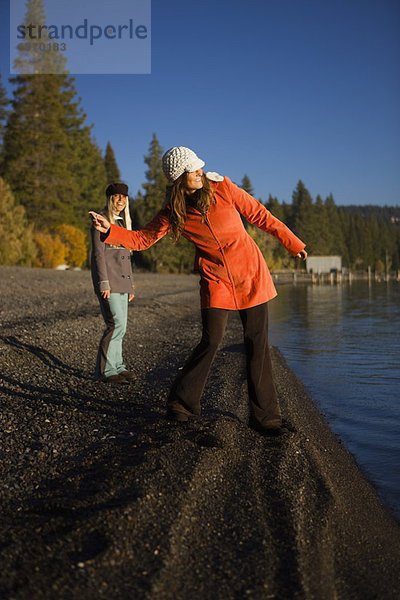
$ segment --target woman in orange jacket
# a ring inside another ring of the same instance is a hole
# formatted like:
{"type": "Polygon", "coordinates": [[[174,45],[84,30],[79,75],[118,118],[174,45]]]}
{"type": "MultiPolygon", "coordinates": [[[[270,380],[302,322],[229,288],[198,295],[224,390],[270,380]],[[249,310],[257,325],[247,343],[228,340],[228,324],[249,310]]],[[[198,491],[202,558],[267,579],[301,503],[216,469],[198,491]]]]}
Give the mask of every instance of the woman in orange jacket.
{"type": "Polygon", "coordinates": [[[200,275],[201,311],[203,330],[201,339],[173,384],[167,402],[167,416],[174,421],[187,421],[200,415],[200,399],[215,355],[222,340],[230,310],[238,310],[243,325],[247,362],[247,372],[250,409],[250,425],[268,435],[279,435],[285,432],[273,379],[268,344],[268,315],[267,302],[277,295],[266,263],[258,247],[243,226],[241,215],[262,230],[276,237],[294,257],[306,258],[305,244],[277,219],[257,200],[231,182],[229,178],[213,173],[204,174],[202,169],[205,163],[190,149],[183,147],[173,147],[163,155],[163,171],[172,185],[168,188],[166,206],[140,231],[129,231],[112,225],[101,215],[91,212],[95,228],[103,233],[102,239],[109,244],[120,244],[131,250],[144,250],[170,232],[176,241],[182,235],[196,246],[196,268],[200,275]]]}

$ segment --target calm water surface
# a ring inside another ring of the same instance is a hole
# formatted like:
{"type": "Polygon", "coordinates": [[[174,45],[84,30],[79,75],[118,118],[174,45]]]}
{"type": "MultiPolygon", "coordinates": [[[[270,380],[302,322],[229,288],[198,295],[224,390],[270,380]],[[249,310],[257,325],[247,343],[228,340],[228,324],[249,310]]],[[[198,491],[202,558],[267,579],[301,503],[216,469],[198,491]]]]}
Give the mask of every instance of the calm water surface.
{"type": "Polygon", "coordinates": [[[314,401],[327,419],[332,429],[338,434],[355,457],[362,470],[374,484],[384,502],[400,520],[400,301],[400,282],[381,283],[354,282],[340,286],[282,285],[278,287],[278,298],[270,302],[270,343],[279,347],[291,368],[307,387],[314,401]]]}

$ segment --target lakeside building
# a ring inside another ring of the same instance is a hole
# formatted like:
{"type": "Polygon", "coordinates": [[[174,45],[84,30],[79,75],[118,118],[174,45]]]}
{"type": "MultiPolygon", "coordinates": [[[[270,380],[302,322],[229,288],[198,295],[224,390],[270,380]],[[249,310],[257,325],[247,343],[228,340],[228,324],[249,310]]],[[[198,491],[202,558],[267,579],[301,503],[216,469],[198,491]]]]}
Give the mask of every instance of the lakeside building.
{"type": "Polygon", "coordinates": [[[308,256],[306,260],[306,267],[307,273],[321,274],[325,273],[338,272],[342,271],[342,256],[308,256]]]}

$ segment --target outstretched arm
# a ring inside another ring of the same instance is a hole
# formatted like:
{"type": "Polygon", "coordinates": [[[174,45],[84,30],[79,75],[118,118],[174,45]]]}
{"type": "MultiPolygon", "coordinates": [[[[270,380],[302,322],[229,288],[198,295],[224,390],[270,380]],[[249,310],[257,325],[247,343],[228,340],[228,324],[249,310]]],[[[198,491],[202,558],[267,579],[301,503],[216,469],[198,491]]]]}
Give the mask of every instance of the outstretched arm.
{"type": "Polygon", "coordinates": [[[165,236],[170,228],[169,215],[169,208],[164,208],[158,212],[152,221],[139,230],[130,230],[111,224],[101,215],[92,211],[89,213],[93,221],[93,225],[99,232],[103,234],[102,241],[109,244],[121,245],[130,250],[140,251],[148,248],[165,236]]]}
{"type": "Polygon", "coordinates": [[[285,224],[271,214],[264,205],[246,192],[231,182],[226,176],[224,181],[228,188],[234,204],[239,212],[251,223],[260,229],[276,237],[291,255],[305,260],[307,257],[307,253],[304,249],[305,245],[285,224]]]}

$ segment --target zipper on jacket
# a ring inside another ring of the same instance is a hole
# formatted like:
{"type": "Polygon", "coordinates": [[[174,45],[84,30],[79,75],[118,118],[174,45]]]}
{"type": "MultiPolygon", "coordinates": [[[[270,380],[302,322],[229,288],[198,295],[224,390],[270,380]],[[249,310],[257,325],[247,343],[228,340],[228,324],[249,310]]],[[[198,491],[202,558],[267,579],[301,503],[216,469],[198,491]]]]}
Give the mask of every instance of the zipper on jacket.
{"type": "Polygon", "coordinates": [[[237,309],[238,309],[238,303],[237,301],[235,288],[231,274],[229,268],[228,263],[225,257],[225,254],[221,245],[218,239],[213,230],[210,222],[208,216],[208,212],[205,216],[205,222],[209,228],[212,235],[216,242],[221,253],[223,257],[224,264],[232,287],[232,291],[235,304],[237,309]]]}

